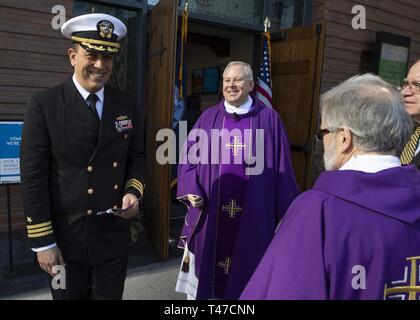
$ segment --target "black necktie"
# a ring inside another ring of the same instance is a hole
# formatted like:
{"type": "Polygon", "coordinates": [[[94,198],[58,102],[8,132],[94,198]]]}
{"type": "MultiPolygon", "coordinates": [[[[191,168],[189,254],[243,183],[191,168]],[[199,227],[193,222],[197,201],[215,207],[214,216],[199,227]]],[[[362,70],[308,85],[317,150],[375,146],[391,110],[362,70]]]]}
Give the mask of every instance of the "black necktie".
{"type": "Polygon", "coordinates": [[[96,103],[98,99],[98,96],[95,94],[90,94],[87,99],[88,100],[91,111],[95,117],[95,118],[99,123],[100,121],[99,115],[96,108],[96,103]]]}

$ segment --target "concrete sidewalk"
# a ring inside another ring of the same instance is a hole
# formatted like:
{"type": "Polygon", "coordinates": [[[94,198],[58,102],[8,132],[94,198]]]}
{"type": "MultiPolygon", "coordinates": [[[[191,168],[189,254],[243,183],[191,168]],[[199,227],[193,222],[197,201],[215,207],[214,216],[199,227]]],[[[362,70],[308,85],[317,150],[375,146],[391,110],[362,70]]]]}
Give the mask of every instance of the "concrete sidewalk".
{"type": "MultiPolygon", "coordinates": [[[[186,299],[186,295],[175,292],[175,286],[178,274],[180,263],[180,259],[173,259],[168,261],[144,266],[128,270],[127,278],[125,283],[124,300],[182,300],[186,299]]],[[[51,300],[51,296],[48,289],[42,289],[12,296],[4,297],[0,300],[51,300]]]]}

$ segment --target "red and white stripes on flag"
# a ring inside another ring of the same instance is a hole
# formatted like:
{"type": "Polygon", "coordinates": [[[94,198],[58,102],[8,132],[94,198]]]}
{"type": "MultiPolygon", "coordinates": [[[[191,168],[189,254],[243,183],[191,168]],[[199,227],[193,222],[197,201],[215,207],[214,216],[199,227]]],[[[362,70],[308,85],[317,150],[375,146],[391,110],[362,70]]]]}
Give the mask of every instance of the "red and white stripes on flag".
{"type": "Polygon", "coordinates": [[[273,103],[272,102],[271,76],[271,56],[270,35],[269,31],[268,32],[263,33],[263,50],[262,61],[260,71],[258,78],[256,89],[256,95],[259,100],[268,107],[272,108],[273,103]]]}

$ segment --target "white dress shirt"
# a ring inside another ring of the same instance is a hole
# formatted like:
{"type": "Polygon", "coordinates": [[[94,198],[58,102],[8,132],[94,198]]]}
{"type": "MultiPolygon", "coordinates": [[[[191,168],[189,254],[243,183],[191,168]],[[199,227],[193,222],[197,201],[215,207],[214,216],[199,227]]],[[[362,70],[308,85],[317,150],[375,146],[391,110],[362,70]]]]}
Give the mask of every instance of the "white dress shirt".
{"type": "Polygon", "coordinates": [[[414,157],[418,155],[420,152],[420,143],[418,143],[418,145],[414,155],[414,157]]]}
{"type": "Polygon", "coordinates": [[[227,102],[225,100],[224,104],[226,111],[231,114],[235,113],[239,115],[246,114],[249,112],[252,107],[253,103],[253,101],[251,97],[249,95],[247,101],[243,104],[241,106],[237,107],[231,105],[227,102]]]}
{"type": "Polygon", "coordinates": [[[380,171],[401,166],[401,163],[398,157],[390,155],[358,155],[354,156],[342,166],[339,170],[354,170],[363,172],[368,173],[376,173],[380,171]]]}

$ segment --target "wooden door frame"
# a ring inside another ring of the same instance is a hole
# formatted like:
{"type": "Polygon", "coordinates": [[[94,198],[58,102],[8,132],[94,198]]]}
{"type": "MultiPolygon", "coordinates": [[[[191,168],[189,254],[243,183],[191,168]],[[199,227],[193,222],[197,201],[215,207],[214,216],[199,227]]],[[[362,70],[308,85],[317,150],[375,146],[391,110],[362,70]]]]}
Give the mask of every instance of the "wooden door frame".
{"type": "Polygon", "coordinates": [[[319,100],[321,95],[322,77],[326,36],[327,22],[325,21],[320,21],[314,25],[315,31],[318,39],[317,44],[315,63],[314,67],[315,71],[313,82],[312,110],[310,129],[310,137],[311,141],[309,145],[310,147],[310,154],[307,165],[305,171],[305,189],[311,188],[313,183],[313,166],[315,147],[315,135],[318,125],[319,114],[320,108],[320,102],[319,100]]]}
{"type": "MultiPolygon", "coordinates": [[[[153,185],[155,190],[146,190],[146,209],[150,215],[146,214],[145,221],[147,225],[146,232],[150,241],[163,260],[167,259],[169,255],[170,198],[170,164],[163,165],[158,169],[154,169],[161,165],[156,162],[156,153],[150,154],[153,149],[155,153],[159,144],[155,139],[158,131],[165,128],[172,129],[172,124],[173,98],[174,94],[176,55],[177,35],[176,37],[178,14],[176,9],[172,13],[167,7],[171,8],[170,4],[172,0],[162,0],[148,13],[153,16],[147,21],[148,33],[148,47],[146,52],[147,62],[149,63],[147,72],[148,84],[159,85],[157,82],[150,80],[154,76],[152,67],[153,63],[152,58],[165,63],[162,67],[165,68],[166,64],[172,66],[172,70],[164,69],[168,72],[171,79],[166,85],[172,84],[170,92],[164,91],[165,102],[158,101],[158,105],[153,107],[165,106],[160,112],[162,117],[156,118],[156,113],[149,113],[151,109],[151,95],[147,97],[147,106],[145,116],[146,120],[145,125],[145,135],[155,135],[152,137],[147,136],[146,145],[146,152],[148,163],[153,162],[153,166],[148,165],[146,179],[148,184],[149,179],[157,179],[148,185],[153,185]],[[166,39],[167,43],[164,42],[166,35],[164,30],[159,34],[155,33],[155,30],[159,30],[157,24],[151,25],[152,18],[157,19],[153,10],[157,9],[161,5],[164,12],[170,14],[170,19],[174,19],[174,34],[170,34],[166,39]],[[158,48],[153,48],[154,40],[162,46],[158,48]],[[156,210],[152,210],[153,205],[159,206],[156,210]],[[152,216],[153,213],[158,213],[158,216],[152,216]],[[173,55],[169,55],[173,48],[173,55]],[[155,49],[157,52],[150,52],[155,49]]],[[[153,87],[149,87],[147,92],[152,95],[153,87]]]]}
{"type": "MultiPolygon", "coordinates": [[[[311,28],[311,38],[316,37],[316,46],[314,49],[314,56],[310,59],[311,63],[309,64],[308,75],[313,77],[311,86],[312,90],[310,115],[309,118],[309,133],[303,145],[295,145],[291,143],[291,149],[297,151],[303,152],[306,159],[306,163],[303,174],[304,178],[303,187],[305,189],[312,187],[312,166],[314,158],[315,144],[314,138],[318,123],[319,105],[319,101],[321,88],[325,41],[326,37],[326,21],[321,21],[308,26],[303,26],[287,29],[271,34],[272,41],[280,40],[289,40],[300,39],[299,33],[304,38],[309,39],[309,28],[311,28]]],[[[295,67],[297,68],[304,67],[298,60],[295,67]]]]}

